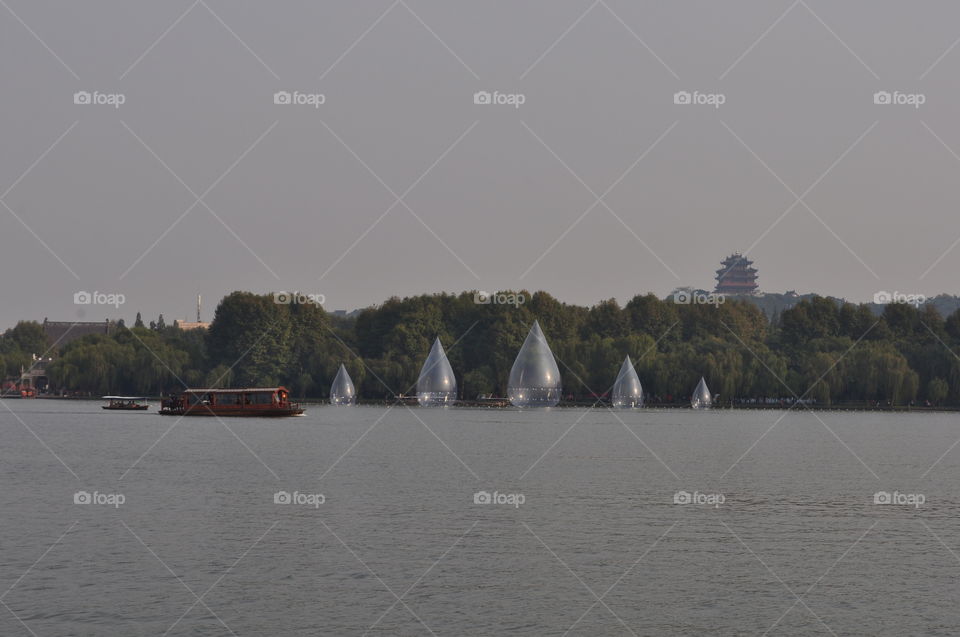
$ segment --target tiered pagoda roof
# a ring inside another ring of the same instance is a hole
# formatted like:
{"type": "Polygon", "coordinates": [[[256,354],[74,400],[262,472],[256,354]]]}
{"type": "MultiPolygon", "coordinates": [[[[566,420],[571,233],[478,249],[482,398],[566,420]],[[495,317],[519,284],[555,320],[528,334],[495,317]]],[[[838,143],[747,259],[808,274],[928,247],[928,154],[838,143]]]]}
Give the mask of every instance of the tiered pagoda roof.
{"type": "Polygon", "coordinates": [[[757,279],[757,269],[752,266],[754,262],[739,253],[735,253],[722,261],[722,268],[716,271],[716,277],[717,283],[715,292],[725,294],[755,294],[758,288],[757,279]]]}

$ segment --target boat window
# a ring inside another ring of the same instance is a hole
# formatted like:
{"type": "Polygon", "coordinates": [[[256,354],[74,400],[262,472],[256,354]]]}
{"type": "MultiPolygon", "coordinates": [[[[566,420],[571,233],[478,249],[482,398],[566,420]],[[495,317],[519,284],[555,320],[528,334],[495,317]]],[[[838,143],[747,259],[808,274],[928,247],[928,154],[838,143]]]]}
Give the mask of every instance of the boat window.
{"type": "Polygon", "coordinates": [[[264,405],[264,404],[268,405],[273,402],[273,392],[255,392],[248,394],[251,404],[264,405]]]}

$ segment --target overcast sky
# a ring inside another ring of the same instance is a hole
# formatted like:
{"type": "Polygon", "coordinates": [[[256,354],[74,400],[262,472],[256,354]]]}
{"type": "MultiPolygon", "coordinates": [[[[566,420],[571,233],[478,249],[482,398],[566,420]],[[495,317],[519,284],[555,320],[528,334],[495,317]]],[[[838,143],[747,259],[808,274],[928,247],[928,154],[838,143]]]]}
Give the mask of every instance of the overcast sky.
{"type": "Polygon", "coordinates": [[[360,308],[394,295],[473,289],[542,288],[565,301],[584,304],[651,291],[663,296],[681,284],[711,289],[718,262],[737,249],[755,259],[763,291],[818,292],[866,302],[879,290],[913,293],[958,293],[960,154],[960,6],[955,2],[821,1],[679,2],[610,0],[472,1],[433,0],[80,2],[7,0],[0,10],[1,152],[0,157],[0,261],[4,267],[0,328],[22,319],[101,320],[107,317],[193,318],[196,294],[203,293],[207,321],[218,298],[235,289],[323,294],[328,310],[360,308]],[[125,295],[124,307],[73,304],[78,291],[125,295]],[[299,92],[303,104],[274,103],[277,91],[299,92]],[[505,104],[475,104],[479,91],[498,92],[505,104]],[[675,104],[681,90],[703,104],[675,104]],[[903,104],[875,104],[881,90],[903,104]]]}

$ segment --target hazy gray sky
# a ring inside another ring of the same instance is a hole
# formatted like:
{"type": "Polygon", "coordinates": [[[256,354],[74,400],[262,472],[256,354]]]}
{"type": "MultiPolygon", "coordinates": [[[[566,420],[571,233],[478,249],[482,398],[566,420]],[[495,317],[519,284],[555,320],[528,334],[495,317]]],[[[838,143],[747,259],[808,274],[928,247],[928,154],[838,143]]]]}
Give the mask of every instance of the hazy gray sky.
{"type": "Polygon", "coordinates": [[[566,301],[586,304],[684,285],[710,288],[720,260],[734,250],[750,250],[765,291],[816,291],[864,302],[879,290],[919,293],[960,292],[954,274],[960,261],[958,206],[960,198],[960,87],[960,5],[950,1],[917,3],[864,1],[639,2],[626,0],[249,2],[245,1],[63,2],[8,0],[0,10],[3,152],[0,156],[0,249],[4,289],[0,327],[25,319],[74,319],[192,317],[197,292],[206,298],[205,320],[220,297],[236,288],[264,292],[295,289],[326,296],[328,309],[352,309],[398,295],[470,289],[543,288],[566,301]],[[125,306],[74,305],[73,296],[78,291],[124,294],[125,306]],[[477,91],[522,94],[522,106],[473,103],[477,91]],[[122,94],[123,105],[73,103],[79,91],[122,94]],[[277,91],[324,95],[323,105],[274,103],[277,91]],[[678,90],[723,104],[675,104],[678,90]],[[879,90],[906,104],[875,104],[879,90]]]}

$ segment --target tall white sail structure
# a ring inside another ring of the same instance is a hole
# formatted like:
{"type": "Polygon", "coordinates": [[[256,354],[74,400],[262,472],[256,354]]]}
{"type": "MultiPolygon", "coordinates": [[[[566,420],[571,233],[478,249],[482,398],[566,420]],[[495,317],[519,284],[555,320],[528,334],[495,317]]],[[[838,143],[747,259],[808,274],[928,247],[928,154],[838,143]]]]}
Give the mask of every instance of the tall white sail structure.
{"type": "Polygon", "coordinates": [[[614,408],[632,408],[641,407],[643,403],[643,392],[639,377],[628,355],[625,359],[620,369],[611,394],[611,403],[614,408]]]}
{"type": "Polygon", "coordinates": [[[356,393],[354,385],[344,365],[341,364],[331,386],[330,393],[330,403],[333,405],[351,405],[355,404],[356,398],[356,393]]]}
{"type": "Polygon", "coordinates": [[[508,384],[508,398],[513,405],[519,407],[547,407],[554,406],[559,402],[561,395],[561,379],[556,361],[541,329],[539,323],[535,321],[524,342],[511,369],[508,384]]]}
{"type": "Polygon", "coordinates": [[[702,376],[691,398],[691,407],[694,409],[706,409],[711,407],[713,402],[712,394],[710,392],[702,376]]]}
{"type": "Polygon", "coordinates": [[[417,395],[420,406],[427,407],[432,407],[450,405],[457,399],[457,383],[452,369],[438,336],[432,346],[428,356],[421,369],[417,384],[417,395]]]}

